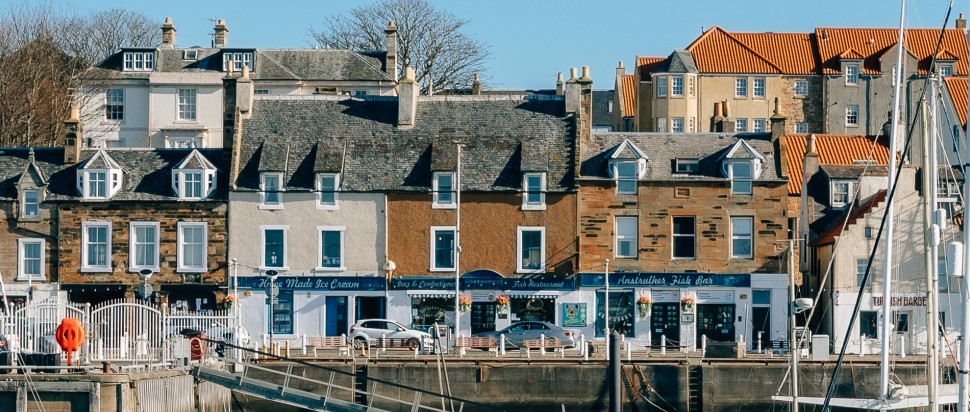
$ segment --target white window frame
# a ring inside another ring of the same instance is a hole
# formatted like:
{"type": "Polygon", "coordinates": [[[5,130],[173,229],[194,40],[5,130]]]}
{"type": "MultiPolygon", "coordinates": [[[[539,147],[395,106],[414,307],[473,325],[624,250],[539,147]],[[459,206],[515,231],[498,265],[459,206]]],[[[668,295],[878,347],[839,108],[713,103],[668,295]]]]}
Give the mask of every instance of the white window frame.
{"type": "Polygon", "coordinates": [[[671,216],[671,232],[672,236],[671,249],[671,259],[676,260],[693,260],[697,259],[697,220],[696,216],[689,216],[684,215],[680,216],[671,216]],[[690,256],[675,256],[675,246],[677,238],[691,238],[693,246],[690,256]],[[675,230],[676,226],[673,222],[677,219],[690,219],[693,230],[691,234],[684,233],[680,233],[675,230]]]}
{"type": "Polygon", "coordinates": [[[40,197],[40,189],[25,189],[21,191],[20,214],[21,218],[31,219],[40,218],[40,206],[41,202],[40,197]],[[34,201],[29,201],[29,195],[33,193],[34,201]]]}
{"type": "Polygon", "coordinates": [[[339,210],[339,201],[340,173],[318,173],[315,180],[316,182],[316,210],[339,210]],[[333,192],[325,192],[329,195],[331,193],[333,197],[332,202],[324,199],[324,179],[333,179],[333,192]]]}
{"type": "Polygon", "coordinates": [[[177,227],[177,240],[178,244],[177,257],[177,272],[192,273],[203,273],[208,271],[208,227],[207,222],[178,222],[177,227]],[[186,247],[185,230],[191,228],[202,228],[202,241],[201,248],[202,264],[199,266],[192,266],[187,263],[185,253],[186,247]]]}
{"type": "Polygon", "coordinates": [[[656,79],[657,83],[656,84],[656,89],[657,97],[667,97],[667,77],[663,76],[658,76],[656,79]]]}
{"type": "Polygon", "coordinates": [[[679,174],[684,174],[695,173],[699,171],[699,159],[675,159],[675,168],[674,173],[679,174]]]}
{"type": "Polygon", "coordinates": [[[83,178],[82,193],[84,199],[89,200],[103,200],[109,198],[111,189],[111,178],[112,174],[110,170],[106,169],[91,169],[82,171],[83,178]],[[99,183],[103,185],[103,193],[100,191],[92,195],[92,185],[99,185],[93,187],[96,188],[100,187],[99,183]],[[96,180],[91,178],[98,175],[104,174],[104,178],[96,180]]]}
{"type": "Polygon", "coordinates": [[[104,119],[108,122],[124,122],[125,107],[124,103],[125,99],[125,89],[121,88],[109,88],[105,90],[105,115],[104,119]]]}
{"type": "Polygon", "coordinates": [[[766,98],[766,78],[762,77],[755,77],[753,80],[752,89],[752,93],[753,97],[758,98],[766,98]]]}
{"type": "Polygon", "coordinates": [[[346,257],[345,251],[346,249],[345,236],[346,226],[317,226],[318,253],[317,264],[314,270],[327,272],[344,271],[346,270],[346,257]],[[323,236],[324,232],[339,232],[339,255],[338,257],[340,264],[339,266],[323,266],[324,250],[323,236]]]}
{"type": "Polygon", "coordinates": [[[203,170],[184,170],[177,172],[179,177],[179,198],[185,200],[189,200],[202,199],[205,195],[205,180],[203,170]],[[193,195],[191,192],[195,190],[195,188],[199,189],[197,195],[193,195]],[[190,177],[198,177],[197,183],[195,179],[190,182],[190,177]]]}
{"type": "Polygon", "coordinates": [[[430,272],[452,272],[456,270],[454,266],[457,250],[454,243],[452,247],[452,261],[453,265],[450,267],[438,267],[436,259],[436,241],[435,236],[438,231],[450,231],[455,239],[455,243],[457,243],[457,234],[455,226],[431,226],[430,231],[430,272]]]}
{"type": "Polygon", "coordinates": [[[546,210],[546,195],[547,185],[545,172],[532,172],[523,174],[522,189],[522,210],[546,210]],[[529,184],[530,178],[535,178],[539,177],[539,184],[537,188],[529,184]]]}
{"type": "Polygon", "coordinates": [[[283,172],[263,172],[260,177],[260,198],[259,209],[263,209],[276,210],[283,209],[283,200],[282,196],[283,192],[283,172]],[[277,186],[276,191],[268,190],[268,179],[276,178],[277,186]],[[276,197],[275,201],[272,201],[268,198],[275,193],[276,197]]]}
{"type": "Polygon", "coordinates": [[[123,71],[154,71],[154,51],[129,51],[123,53],[123,71]]]}
{"type": "Polygon", "coordinates": [[[754,167],[751,161],[734,161],[729,164],[728,170],[729,172],[729,179],[731,183],[731,195],[753,195],[754,167]],[[740,164],[745,165],[749,167],[750,173],[748,176],[736,176],[735,167],[740,164]]]}
{"type": "Polygon", "coordinates": [[[800,79],[794,81],[794,96],[799,97],[806,97],[808,94],[808,80],[800,79]]]}
{"type": "Polygon", "coordinates": [[[809,133],[809,126],[808,122],[796,122],[795,125],[795,133],[809,133]]]}
{"type": "Polygon", "coordinates": [[[625,258],[636,259],[638,256],[638,227],[639,221],[637,216],[615,216],[614,221],[614,258],[625,258]],[[620,253],[621,249],[620,244],[632,242],[630,249],[633,254],[625,255],[620,253]],[[632,222],[632,233],[626,233],[631,228],[621,224],[620,221],[629,223],[632,222]]]}
{"type": "Polygon", "coordinates": [[[730,219],[731,240],[730,251],[731,249],[730,255],[731,259],[753,259],[754,251],[754,219],[752,216],[731,216],[730,219]],[[748,254],[740,254],[736,252],[734,243],[737,241],[743,241],[745,240],[749,241],[750,246],[748,254]],[[738,234],[736,228],[738,222],[743,221],[741,220],[748,221],[751,227],[751,233],[747,234],[738,234]]]}
{"type": "Polygon", "coordinates": [[[868,265],[868,258],[856,258],[856,274],[857,280],[855,286],[863,286],[862,281],[865,275],[865,270],[868,265]]]}
{"type": "Polygon", "coordinates": [[[227,71],[228,67],[228,61],[233,63],[232,71],[238,72],[242,71],[243,66],[248,66],[251,73],[256,71],[253,63],[254,53],[250,52],[223,52],[223,71],[227,71]]]}
{"type": "Polygon", "coordinates": [[[455,172],[433,172],[432,188],[433,194],[432,209],[455,209],[457,206],[455,185],[456,181],[456,176],[455,172]],[[447,191],[450,197],[446,203],[441,200],[441,192],[439,191],[440,181],[442,177],[449,177],[451,180],[451,190],[447,191]]]}
{"type": "Polygon", "coordinates": [[[671,133],[685,133],[684,126],[684,117],[672,117],[671,120],[671,133]]]}
{"type": "Polygon", "coordinates": [[[739,77],[735,79],[735,98],[748,98],[748,82],[746,77],[739,77]]]}
{"type": "Polygon", "coordinates": [[[177,103],[176,112],[178,121],[189,122],[195,122],[197,119],[197,101],[198,93],[197,89],[191,88],[179,88],[177,91],[177,103]]]}
{"type": "Polygon", "coordinates": [[[747,118],[739,118],[735,119],[735,132],[747,132],[748,120],[747,118]]]}
{"type": "Polygon", "coordinates": [[[18,238],[18,244],[17,267],[17,280],[41,280],[46,278],[46,241],[41,238],[18,238]],[[26,273],[26,249],[27,245],[39,245],[39,273],[35,274],[26,273]]]}
{"type": "Polygon", "coordinates": [[[545,273],[546,252],[545,227],[541,226],[519,226],[517,230],[516,269],[516,273],[545,273]],[[524,264],[525,254],[523,248],[524,232],[539,232],[540,236],[539,268],[526,268],[524,264]]]}
{"type": "Polygon", "coordinates": [[[859,118],[860,114],[858,105],[846,105],[846,111],[845,120],[846,126],[859,126],[859,118]]]}
{"type": "Polygon", "coordinates": [[[664,117],[660,117],[656,118],[656,132],[665,132],[666,130],[666,120],[668,120],[664,117]]]}
{"type": "Polygon", "coordinates": [[[288,264],[288,251],[287,242],[289,226],[287,225],[259,225],[260,236],[259,269],[263,271],[270,270],[284,271],[289,269],[288,264]],[[282,250],[282,261],[280,266],[266,266],[266,238],[265,233],[270,230],[282,230],[282,236],[283,245],[282,250]]]}
{"type": "Polygon", "coordinates": [[[87,222],[82,222],[82,241],[81,272],[112,272],[112,222],[102,221],[89,221],[87,222]],[[88,238],[88,229],[95,227],[103,227],[106,231],[106,254],[105,259],[106,261],[104,265],[94,265],[88,264],[88,260],[91,244],[88,238]]]}
{"type": "Polygon", "coordinates": [[[154,272],[158,272],[160,267],[160,226],[159,222],[140,221],[133,221],[129,223],[129,247],[128,254],[129,272],[136,273],[144,269],[148,269],[154,272]],[[138,248],[139,244],[151,245],[155,249],[152,258],[154,264],[141,264],[137,262],[138,248]],[[149,242],[139,242],[136,238],[136,230],[140,228],[154,228],[154,238],[147,241],[149,242]]]}
{"type": "Polygon", "coordinates": [[[939,64],[938,67],[938,74],[942,77],[948,77],[953,75],[953,65],[951,64],[939,64]]]}
{"type": "Polygon", "coordinates": [[[636,160],[625,160],[623,161],[618,161],[614,162],[615,171],[614,172],[616,183],[616,195],[637,195],[639,183],[638,165],[636,160]],[[621,175],[621,166],[632,166],[632,175],[629,176],[621,175]],[[629,185],[629,182],[632,182],[633,190],[623,190],[624,184],[629,185]]]}
{"type": "Polygon", "coordinates": [[[845,79],[845,85],[858,85],[859,83],[860,68],[858,64],[846,64],[844,69],[845,79]]]}
{"type": "Polygon", "coordinates": [[[832,180],[830,184],[830,205],[834,208],[844,208],[852,202],[854,191],[854,182],[847,180],[832,180]]]}
{"type": "Polygon", "coordinates": [[[678,97],[683,97],[684,93],[684,76],[671,76],[671,96],[678,97]]]}
{"type": "Polygon", "coordinates": [[[752,120],[752,132],[758,133],[762,133],[767,132],[767,120],[763,118],[756,118],[752,120]]]}

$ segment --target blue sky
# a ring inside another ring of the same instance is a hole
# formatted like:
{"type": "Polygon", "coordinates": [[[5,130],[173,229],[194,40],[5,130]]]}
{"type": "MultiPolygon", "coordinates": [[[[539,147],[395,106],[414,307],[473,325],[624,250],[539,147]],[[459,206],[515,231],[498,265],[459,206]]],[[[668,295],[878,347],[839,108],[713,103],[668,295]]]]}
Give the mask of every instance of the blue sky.
{"type": "MultiPolygon", "coordinates": [[[[702,29],[716,25],[735,32],[810,32],[816,27],[898,27],[900,2],[883,0],[693,0],[668,1],[648,0],[549,1],[545,0],[494,0],[458,1],[430,0],[438,8],[470,21],[467,31],[489,45],[491,54],[487,72],[490,87],[500,89],[533,89],[554,87],[556,73],[561,71],[567,76],[570,67],[590,66],[595,89],[613,89],[616,65],[621,59],[630,73],[635,56],[667,56],[675,49],[683,49],[700,35],[702,29]]],[[[277,1],[228,0],[222,1],[199,0],[131,1],[109,0],[53,0],[53,4],[81,12],[119,7],[139,12],[162,23],[166,16],[172,17],[177,29],[177,42],[180,47],[210,44],[211,18],[226,19],[230,45],[269,48],[300,48],[309,46],[308,27],[321,28],[324,16],[343,12],[366,2],[349,0],[277,1]]],[[[907,9],[907,27],[940,27],[945,16],[948,0],[910,0],[907,9]]],[[[949,28],[959,12],[967,12],[967,1],[956,3],[949,28]]]]}

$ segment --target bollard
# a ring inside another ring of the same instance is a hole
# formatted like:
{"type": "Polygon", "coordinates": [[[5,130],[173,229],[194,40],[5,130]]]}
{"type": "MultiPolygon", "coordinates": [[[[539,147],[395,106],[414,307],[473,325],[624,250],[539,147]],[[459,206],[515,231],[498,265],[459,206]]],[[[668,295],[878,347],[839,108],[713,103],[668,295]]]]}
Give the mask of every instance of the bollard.
{"type": "Polygon", "coordinates": [[[758,335],[757,344],[757,353],[761,354],[762,352],[762,331],[759,331],[757,337],[758,335]]]}
{"type": "Polygon", "coordinates": [[[506,345],[505,336],[504,334],[500,334],[499,339],[500,350],[500,354],[504,356],[506,353],[506,345]]]}
{"type": "Polygon", "coordinates": [[[581,352],[584,361],[588,361],[589,359],[589,348],[584,334],[581,334],[580,339],[581,348],[581,352]]]}
{"type": "Polygon", "coordinates": [[[859,355],[860,357],[864,357],[865,355],[865,340],[864,338],[860,338],[859,343],[859,355]]]}
{"type": "Polygon", "coordinates": [[[544,334],[540,334],[540,356],[545,356],[546,342],[545,338],[545,334],[543,333],[544,334]]]}
{"type": "Polygon", "coordinates": [[[632,343],[630,342],[626,342],[626,349],[627,359],[628,361],[632,361],[632,343]]]}
{"type": "Polygon", "coordinates": [[[306,334],[303,334],[301,337],[302,355],[305,356],[307,355],[308,338],[306,334]]]}
{"type": "Polygon", "coordinates": [[[701,346],[701,356],[702,358],[706,356],[706,354],[707,340],[706,335],[702,335],[701,346]]]}
{"type": "Polygon", "coordinates": [[[465,345],[462,345],[462,336],[459,332],[456,339],[456,344],[458,345],[459,349],[458,353],[460,357],[464,357],[467,353],[465,345]]]}
{"type": "Polygon", "coordinates": [[[380,348],[379,352],[381,356],[386,354],[386,346],[387,340],[386,334],[385,332],[382,336],[380,348]]]}
{"type": "Polygon", "coordinates": [[[906,356],[905,343],[905,339],[903,335],[899,335],[899,355],[901,358],[905,358],[906,356]]]}
{"type": "Polygon", "coordinates": [[[285,357],[290,358],[290,346],[289,341],[286,341],[284,344],[284,349],[285,357]]]}
{"type": "Polygon", "coordinates": [[[661,349],[661,355],[666,355],[666,340],[665,335],[661,335],[660,341],[661,349]]]}
{"type": "Polygon", "coordinates": [[[109,374],[111,371],[111,364],[112,363],[104,361],[106,362],[102,362],[102,373],[107,374],[109,374]]]}

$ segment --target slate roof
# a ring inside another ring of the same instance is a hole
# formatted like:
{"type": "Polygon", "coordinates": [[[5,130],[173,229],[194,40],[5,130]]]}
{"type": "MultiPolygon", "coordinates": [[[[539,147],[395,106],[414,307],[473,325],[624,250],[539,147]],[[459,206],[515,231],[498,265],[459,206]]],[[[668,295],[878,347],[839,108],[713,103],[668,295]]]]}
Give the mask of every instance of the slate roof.
{"type": "MultiPolygon", "coordinates": [[[[820,157],[819,165],[852,165],[861,160],[871,160],[880,165],[888,165],[889,148],[882,139],[877,140],[874,147],[872,137],[856,135],[815,134],[816,150],[820,157]]],[[[797,195],[801,194],[804,155],[806,151],[808,134],[786,134],[785,138],[786,144],[786,159],[789,182],[789,195],[797,195]]]]}
{"type": "MultiPolygon", "coordinates": [[[[346,50],[312,49],[195,48],[191,49],[136,49],[147,51],[154,51],[156,55],[155,72],[164,73],[206,73],[223,74],[223,52],[253,52],[255,63],[250,76],[254,80],[328,80],[355,81],[393,81],[383,70],[383,60],[376,57],[346,50]],[[183,59],[185,50],[196,50],[197,59],[189,60],[183,59]]],[[[124,52],[135,49],[125,49],[110,56],[87,72],[87,76],[93,78],[138,79],[148,79],[153,71],[122,71],[124,52]]]]}
{"type": "Polygon", "coordinates": [[[862,165],[821,165],[820,168],[830,179],[851,179],[855,180],[863,176],[888,176],[888,166],[882,165],[872,165],[868,166],[862,165]]]}
{"type": "MultiPolygon", "coordinates": [[[[171,170],[190,154],[193,149],[154,149],[152,150],[115,150],[109,152],[111,156],[121,167],[124,173],[123,188],[108,201],[177,201],[171,182],[171,170]]],[[[78,193],[76,176],[77,170],[98,151],[90,150],[82,151],[78,164],[63,165],[64,148],[35,148],[35,163],[48,179],[48,196],[45,201],[79,201],[83,198],[78,193]]],[[[14,200],[17,194],[15,185],[27,163],[29,148],[0,148],[0,200],[14,200]]],[[[210,149],[197,149],[218,168],[217,179],[217,189],[206,201],[227,201],[228,185],[227,173],[230,154],[228,150],[210,149]]]]}
{"type": "Polygon", "coordinates": [[[726,134],[716,133],[679,134],[674,133],[602,133],[594,134],[591,142],[583,144],[579,180],[609,180],[608,167],[609,157],[617,146],[628,140],[639,148],[649,159],[646,166],[646,173],[642,180],[649,181],[726,181],[721,171],[721,157],[742,139],[765,158],[763,174],[755,181],[764,182],[785,182],[775,159],[769,134],[765,133],[726,134]],[[699,172],[690,174],[674,173],[674,164],[677,159],[698,159],[700,168],[699,172]]]}
{"type": "MultiPolygon", "coordinates": [[[[603,125],[612,125],[612,113],[610,110],[610,106],[614,99],[614,90],[592,90],[592,120],[594,126],[603,125]]],[[[618,110],[618,108],[614,108],[614,110],[618,110]]]]}
{"type": "Polygon", "coordinates": [[[860,201],[850,210],[845,211],[827,222],[828,226],[822,229],[818,236],[812,242],[816,247],[833,243],[837,237],[841,235],[846,216],[848,215],[848,223],[845,227],[856,223],[859,219],[872,212],[881,204],[885,201],[887,194],[886,189],[882,189],[867,198],[860,201]]]}
{"type": "Polygon", "coordinates": [[[689,51],[685,50],[675,50],[669,57],[661,62],[653,72],[674,73],[697,73],[698,69],[693,57],[689,51]]]}
{"type": "Polygon", "coordinates": [[[517,191],[521,189],[521,173],[527,171],[546,171],[549,192],[573,191],[571,162],[575,120],[564,113],[564,102],[560,96],[451,96],[421,97],[417,106],[416,125],[409,129],[396,128],[398,103],[396,98],[340,98],[335,96],[291,97],[256,97],[252,118],[244,121],[237,189],[255,191],[259,188],[260,172],[270,165],[285,165],[284,187],[288,190],[313,190],[313,172],[328,169],[341,172],[341,191],[385,191],[430,192],[433,170],[453,170],[456,153],[454,140],[461,140],[465,145],[462,150],[462,191],[517,191]],[[320,154],[320,149],[341,147],[340,164],[336,164],[338,156],[320,154]]]}

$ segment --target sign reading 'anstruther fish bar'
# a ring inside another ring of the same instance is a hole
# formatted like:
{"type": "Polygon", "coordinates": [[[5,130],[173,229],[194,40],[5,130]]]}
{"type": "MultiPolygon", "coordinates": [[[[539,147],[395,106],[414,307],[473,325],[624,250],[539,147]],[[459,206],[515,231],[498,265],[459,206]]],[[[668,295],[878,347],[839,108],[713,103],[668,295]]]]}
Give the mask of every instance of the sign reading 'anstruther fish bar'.
{"type": "MultiPolygon", "coordinates": [[[[662,273],[640,272],[609,273],[610,287],[751,287],[751,274],[720,274],[698,273],[662,273]]],[[[605,287],[605,273],[580,273],[579,278],[579,287],[605,287]]]]}

